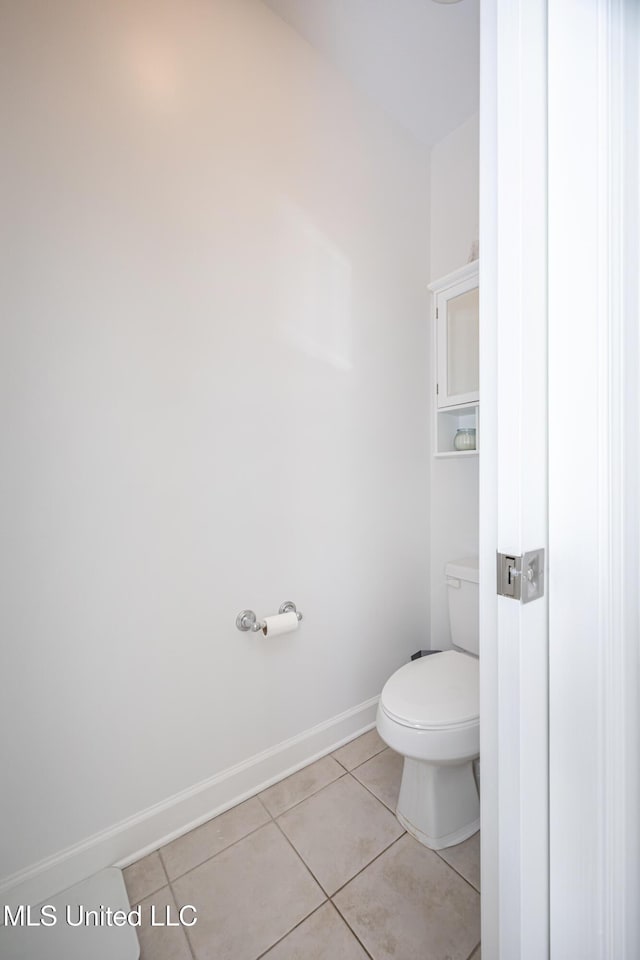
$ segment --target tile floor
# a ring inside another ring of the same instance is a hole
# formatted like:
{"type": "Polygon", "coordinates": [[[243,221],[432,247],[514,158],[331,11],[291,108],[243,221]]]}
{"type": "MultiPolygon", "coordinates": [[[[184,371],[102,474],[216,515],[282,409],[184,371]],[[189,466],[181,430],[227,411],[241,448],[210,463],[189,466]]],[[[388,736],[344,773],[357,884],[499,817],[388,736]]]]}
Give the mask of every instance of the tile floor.
{"type": "Polygon", "coordinates": [[[438,854],[420,845],[403,830],[394,816],[402,769],[402,758],[386,747],[374,729],[268,789],[156,851],[124,870],[131,906],[142,905],[143,926],[138,930],[142,960],[400,960],[480,960],[479,834],[438,854]],[[191,928],[148,926],[149,906],[154,904],[157,917],[188,903],[198,907],[198,923],[191,928]]]}

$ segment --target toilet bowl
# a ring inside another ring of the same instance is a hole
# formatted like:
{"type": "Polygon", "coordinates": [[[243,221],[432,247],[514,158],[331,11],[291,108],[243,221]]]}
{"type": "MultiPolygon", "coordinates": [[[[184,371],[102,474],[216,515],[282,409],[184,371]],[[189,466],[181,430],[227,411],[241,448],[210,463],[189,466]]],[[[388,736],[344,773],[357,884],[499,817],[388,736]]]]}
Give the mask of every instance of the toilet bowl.
{"type": "Polygon", "coordinates": [[[446,567],[452,638],[457,649],[432,654],[407,663],[394,673],[385,684],[379,702],[376,723],[379,735],[393,749],[405,757],[396,816],[405,829],[419,841],[432,849],[440,849],[461,842],[479,829],[479,797],[472,763],[479,755],[478,581],[477,558],[465,558],[449,563],[446,567]]]}

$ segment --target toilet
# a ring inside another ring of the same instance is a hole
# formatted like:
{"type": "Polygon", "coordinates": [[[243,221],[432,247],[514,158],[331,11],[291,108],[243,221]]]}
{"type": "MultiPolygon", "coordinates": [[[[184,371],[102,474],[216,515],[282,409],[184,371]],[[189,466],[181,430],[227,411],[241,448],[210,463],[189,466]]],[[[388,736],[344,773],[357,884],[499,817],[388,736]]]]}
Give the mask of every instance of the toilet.
{"type": "Polygon", "coordinates": [[[409,833],[426,846],[438,850],[461,842],[479,830],[479,795],[472,764],[479,757],[479,682],[478,557],[466,557],[446,564],[446,572],[452,643],[455,649],[432,654],[409,662],[396,671],[385,684],[379,701],[376,722],[379,735],[392,749],[405,757],[396,817],[409,833]]]}

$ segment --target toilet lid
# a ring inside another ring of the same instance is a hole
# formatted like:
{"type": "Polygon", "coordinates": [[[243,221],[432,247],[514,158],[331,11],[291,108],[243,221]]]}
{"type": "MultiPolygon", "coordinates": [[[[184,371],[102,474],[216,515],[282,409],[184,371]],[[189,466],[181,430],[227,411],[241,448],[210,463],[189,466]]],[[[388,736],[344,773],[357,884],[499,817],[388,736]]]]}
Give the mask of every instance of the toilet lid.
{"type": "Polygon", "coordinates": [[[463,724],[479,719],[479,664],[476,658],[454,651],[445,651],[420,658],[407,664],[394,673],[384,686],[381,696],[381,705],[386,714],[398,723],[415,728],[433,728],[463,724]]]}

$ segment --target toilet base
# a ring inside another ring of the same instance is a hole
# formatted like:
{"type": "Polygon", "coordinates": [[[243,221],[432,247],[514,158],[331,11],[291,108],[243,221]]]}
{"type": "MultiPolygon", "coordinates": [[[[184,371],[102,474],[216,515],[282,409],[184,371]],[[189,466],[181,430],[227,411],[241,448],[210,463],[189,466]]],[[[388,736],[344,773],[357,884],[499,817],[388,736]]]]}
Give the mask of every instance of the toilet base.
{"type": "Polygon", "coordinates": [[[436,850],[457,844],[474,834],[480,828],[480,811],[479,798],[471,760],[461,764],[438,765],[405,757],[399,798],[396,813],[398,820],[414,838],[429,848],[436,850]]]}

